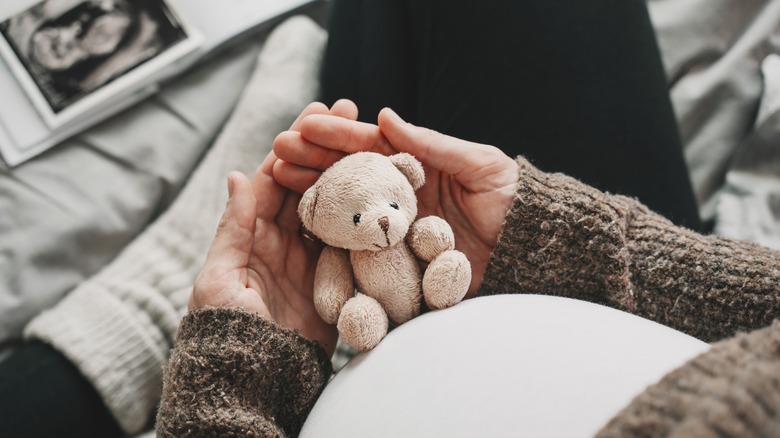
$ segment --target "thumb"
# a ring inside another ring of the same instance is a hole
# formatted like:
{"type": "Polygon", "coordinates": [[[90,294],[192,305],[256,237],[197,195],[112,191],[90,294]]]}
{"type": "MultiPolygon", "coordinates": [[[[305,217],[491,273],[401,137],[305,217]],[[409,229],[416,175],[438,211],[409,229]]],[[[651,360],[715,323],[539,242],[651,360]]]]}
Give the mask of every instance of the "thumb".
{"type": "Polygon", "coordinates": [[[201,275],[203,280],[216,283],[220,282],[230,272],[247,266],[253,243],[256,223],[256,201],[251,184],[246,176],[239,172],[231,172],[228,176],[228,188],[230,196],[224,212],[217,229],[216,235],[209,249],[201,275]]]}
{"type": "Polygon", "coordinates": [[[484,150],[493,149],[492,147],[455,138],[430,129],[415,126],[404,121],[391,108],[385,108],[378,114],[378,124],[381,132],[388,141],[396,150],[409,153],[413,155],[424,164],[440,171],[453,175],[457,175],[465,169],[481,165],[485,161],[483,156],[484,150]]]}

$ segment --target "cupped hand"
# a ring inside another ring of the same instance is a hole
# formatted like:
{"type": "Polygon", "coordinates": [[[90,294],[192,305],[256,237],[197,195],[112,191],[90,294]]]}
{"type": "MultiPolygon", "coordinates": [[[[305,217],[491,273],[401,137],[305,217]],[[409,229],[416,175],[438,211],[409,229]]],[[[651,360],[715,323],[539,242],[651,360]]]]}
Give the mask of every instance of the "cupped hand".
{"type": "Polygon", "coordinates": [[[304,191],[315,182],[321,172],[346,154],[361,151],[373,151],[388,155],[399,152],[410,153],[423,163],[426,173],[426,183],[418,192],[419,216],[436,215],[446,220],[452,227],[456,238],[456,248],[464,252],[472,265],[473,273],[468,296],[473,296],[479,288],[491,254],[495,246],[506,214],[515,196],[515,186],[518,176],[518,164],[495,147],[466,141],[406,123],[391,110],[386,108],[379,113],[377,125],[320,114],[311,115],[303,119],[299,131],[281,133],[275,141],[274,150],[279,159],[273,169],[274,178],[281,184],[299,193],[304,191]]]}
{"type": "MultiPolygon", "coordinates": [[[[208,307],[237,307],[272,320],[281,326],[297,330],[305,337],[319,342],[329,355],[334,352],[337,336],[336,328],[322,321],[314,307],[312,299],[314,272],[322,245],[301,236],[297,207],[300,195],[281,186],[274,179],[272,173],[277,159],[272,151],[257,170],[251,181],[239,172],[232,172],[228,177],[229,200],[203,267],[195,282],[189,305],[190,310],[208,307]]],[[[340,102],[331,109],[317,103],[309,105],[292,125],[291,130],[297,130],[306,116],[313,114],[330,114],[336,117],[357,118],[357,112],[353,105],[340,102]]]]}

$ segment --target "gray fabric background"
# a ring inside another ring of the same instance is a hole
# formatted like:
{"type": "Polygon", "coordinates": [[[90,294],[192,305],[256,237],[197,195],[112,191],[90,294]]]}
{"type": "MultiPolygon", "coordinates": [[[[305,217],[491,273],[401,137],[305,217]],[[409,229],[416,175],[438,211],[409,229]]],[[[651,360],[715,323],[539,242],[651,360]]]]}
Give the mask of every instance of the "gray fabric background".
{"type": "Polygon", "coordinates": [[[780,72],[777,55],[780,51],[780,0],[648,0],[651,18],[655,27],[685,148],[685,154],[702,217],[713,224],[715,233],[734,238],[749,240],[780,249],[780,116],[776,116],[780,94],[780,72]]]}
{"type": "Polygon", "coordinates": [[[52,306],[76,285],[105,265],[157,214],[169,204],[233,108],[252,70],[260,44],[253,41],[231,49],[171,84],[156,96],[32,160],[13,169],[3,166],[0,170],[0,342],[18,338],[26,322],[41,310],[52,306]]]}

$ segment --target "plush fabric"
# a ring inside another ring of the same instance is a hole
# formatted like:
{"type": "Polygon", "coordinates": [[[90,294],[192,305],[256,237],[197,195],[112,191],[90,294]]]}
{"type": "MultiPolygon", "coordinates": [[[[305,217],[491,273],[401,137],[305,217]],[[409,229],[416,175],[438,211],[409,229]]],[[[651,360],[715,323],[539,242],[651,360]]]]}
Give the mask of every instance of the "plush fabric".
{"type": "Polygon", "coordinates": [[[418,210],[415,191],[424,184],[425,176],[422,164],[410,154],[402,153],[386,156],[372,152],[359,152],[342,158],[324,171],[315,184],[306,190],[298,206],[298,212],[304,227],[324,242],[329,247],[318,261],[314,279],[313,301],[318,313],[329,323],[336,321],[341,340],[358,350],[367,351],[375,347],[387,333],[388,321],[400,325],[419,315],[423,296],[431,308],[439,309],[451,306],[461,301],[467,292],[471,281],[470,263],[463,254],[454,249],[454,237],[449,224],[442,219],[425,218],[414,226],[418,210]],[[423,276],[415,253],[423,254],[423,259],[430,262],[423,276]],[[339,248],[348,250],[348,260],[343,252],[329,248],[339,248]],[[355,289],[361,293],[353,297],[355,289]]]}

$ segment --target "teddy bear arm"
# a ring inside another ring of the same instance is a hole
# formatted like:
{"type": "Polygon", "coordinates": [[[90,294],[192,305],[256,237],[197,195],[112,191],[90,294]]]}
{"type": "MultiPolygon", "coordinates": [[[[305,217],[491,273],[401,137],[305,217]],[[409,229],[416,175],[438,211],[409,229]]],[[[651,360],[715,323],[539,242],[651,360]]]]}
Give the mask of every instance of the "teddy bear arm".
{"type": "Polygon", "coordinates": [[[324,321],[330,324],[334,324],[338,321],[339,315],[346,301],[354,295],[354,286],[352,269],[349,259],[349,254],[347,250],[331,247],[325,247],[321,254],[316,267],[314,282],[313,300],[317,312],[324,321]]]}
{"type": "Polygon", "coordinates": [[[406,239],[408,245],[415,255],[421,260],[428,262],[432,261],[434,258],[445,251],[454,249],[454,234],[449,224],[442,218],[435,216],[428,216],[415,221],[411,226],[406,239]]]}

